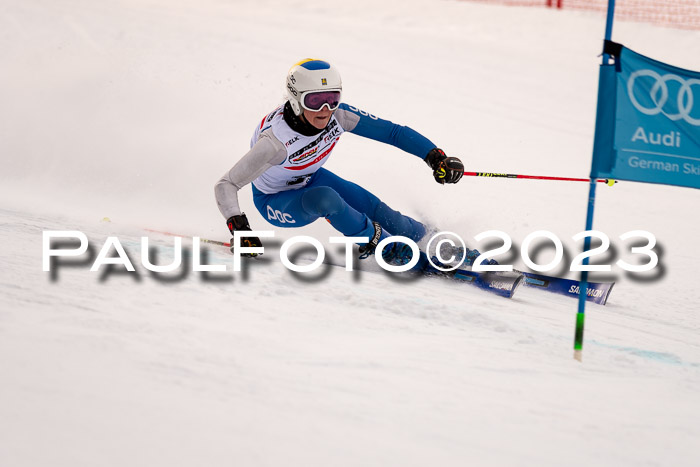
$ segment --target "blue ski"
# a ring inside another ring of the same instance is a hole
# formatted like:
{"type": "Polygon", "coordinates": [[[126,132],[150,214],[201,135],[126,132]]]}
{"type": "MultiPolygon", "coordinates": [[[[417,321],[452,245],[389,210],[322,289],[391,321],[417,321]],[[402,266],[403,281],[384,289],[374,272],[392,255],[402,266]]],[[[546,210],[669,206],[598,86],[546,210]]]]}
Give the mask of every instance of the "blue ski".
{"type": "MultiPolygon", "coordinates": [[[[580,287],[580,282],[576,280],[525,272],[521,272],[524,277],[524,286],[537,288],[554,293],[569,296],[574,298],[578,298],[580,287]]],[[[586,293],[586,300],[601,305],[605,305],[615,283],[613,282],[588,282],[586,293]]]]}
{"type": "MultiPolygon", "coordinates": [[[[549,292],[567,296],[574,298],[578,298],[580,287],[580,282],[576,280],[519,271],[507,272],[476,272],[469,269],[458,269],[449,273],[440,272],[430,267],[426,272],[427,275],[441,275],[450,277],[454,279],[471,283],[487,291],[509,298],[513,296],[519,285],[536,288],[549,292]]],[[[586,300],[601,305],[605,305],[615,283],[611,282],[588,282],[586,300]]]]}
{"type": "Polygon", "coordinates": [[[508,298],[512,298],[519,285],[523,282],[524,276],[518,272],[475,272],[468,269],[458,269],[447,272],[441,271],[431,266],[427,266],[423,273],[425,276],[438,276],[469,283],[489,292],[508,298]]]}
{"type": "Polygon", "coordinates": [[[479,287],[488,291],[507,298],[512,298],[519,285],[523,282],[524,275],[516,272],[476,272],[464,269],[459,269],[454,272],[453,278],[458,280],[470,282],[479,287]]]}

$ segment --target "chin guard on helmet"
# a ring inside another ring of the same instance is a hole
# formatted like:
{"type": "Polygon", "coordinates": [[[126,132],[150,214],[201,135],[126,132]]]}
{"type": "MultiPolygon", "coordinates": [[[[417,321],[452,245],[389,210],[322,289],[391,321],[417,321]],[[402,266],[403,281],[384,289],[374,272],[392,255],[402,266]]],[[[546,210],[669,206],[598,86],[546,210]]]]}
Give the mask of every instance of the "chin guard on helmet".
{"type": "Polygon", "coordinates": [[[340,101],[342,89],[342,81],[339,73],[336,68],[329,63],[325,61],[317,59],[305,59],[292,66],[287,75],[286,86],[288,99],[296,116],[302,115],[304,107],[310,110],[319,110],[325,105],[331,110],[335,110],[340,101]],[[314,109],[313,106],[303,104],[304,98],[308,95],[328,91],[333,91],[338,92],[337,104],[335,101],[323,103],[319,109],[314,109]],[[336,106],[332,106],[335,102],[336,106]]]}

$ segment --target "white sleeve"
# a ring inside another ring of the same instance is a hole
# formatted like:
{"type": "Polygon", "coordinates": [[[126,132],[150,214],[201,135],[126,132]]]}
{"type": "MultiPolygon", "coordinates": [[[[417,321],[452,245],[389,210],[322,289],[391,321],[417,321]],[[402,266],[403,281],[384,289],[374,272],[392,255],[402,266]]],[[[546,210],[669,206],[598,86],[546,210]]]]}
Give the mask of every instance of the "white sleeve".
{"type": "Polygon", "coordinates": [[[215,195],[218,207],[225,219],[241,214],[237,194],[240,189],[254,180],[271,167],[280,164],[286,159],[287,153],[282,143],[268,131],[264,131],[256,143],[215,185],[215,195]]]}

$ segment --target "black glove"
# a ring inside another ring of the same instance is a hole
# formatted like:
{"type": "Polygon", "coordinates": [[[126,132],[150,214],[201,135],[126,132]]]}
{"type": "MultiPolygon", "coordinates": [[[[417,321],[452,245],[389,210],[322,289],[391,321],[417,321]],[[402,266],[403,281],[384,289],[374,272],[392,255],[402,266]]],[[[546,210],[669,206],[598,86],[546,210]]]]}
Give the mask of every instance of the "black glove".
{"type": "MultiPolygon", "coordinates": [[[[246,215],[242,213],[243,214],[230,217],[227,221],[227,226],[232,234],[236,231],[251,231],[246,215]]],[[[240,242],[242,247],[262,247],[262,243],[258,237],[241,237],[240,242]]],[[[246,257],[254,257],[258,256],[258,253],[242,253],[241,256],[246,257]]],[[[234,245],[234,240],[232,237],[231,242],[231,250],[233,253],[234,245]]]]}
{"type": "Polygon", "coordinates": [[[433,174],[436,181],[441,184],[450,183],[457,183],[462,177],[464,173],[464,167],[460,159],[453,157],[447,157],[444,152],[438,148],[433,148],[428,154],[425,159],[426,163],[433,169],[433,174]]]}

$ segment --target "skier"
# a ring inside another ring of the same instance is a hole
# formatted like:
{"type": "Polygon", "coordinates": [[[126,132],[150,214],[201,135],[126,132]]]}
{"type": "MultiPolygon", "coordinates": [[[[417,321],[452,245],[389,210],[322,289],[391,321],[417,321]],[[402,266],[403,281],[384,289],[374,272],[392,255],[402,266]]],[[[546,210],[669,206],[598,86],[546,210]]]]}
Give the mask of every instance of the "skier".
{"type": "MultiPolygon", "coordinates": [[[[342,84],[340,75],[336,68],[327,62],[319,59],[305,59],[291,67],[286,77],[287,101],[262,119],[251,138],[251,148],[215,185],[215,194],[218,206],[231,232],[251,230],[247,217],[239,207],[237,192],[247,184],[252,183],[254,203],[259,212],[271,225],[284,228],[304,226],[320,218],[326,218],[333,227],[345,236],[370,238],[369,242],[360,245],[360,259],[372,255],[378,243],[387,236],[400,235],[417,242],[426,237],[427,229],[424,224],[391,208],[368,190],[323,168],[340,137],[345,131],[381,142],[390,144],[424,160],[431,169],[435,180],[442,185],[456,183],[463,177],[464,167],[460,159],[448,156],[428,139],[412,129],[380,118],[341,102],[342,84]]],[[[413,255],[409,246],[396,241],[385,247],[381,255],[388,264],[407,264],[413,255]]],[[[243,246],[262,247],[259,237],[250,236],[240,239],[243,246]]],[[[425,264],[423,253],[417,269],[425,264]]]]}

